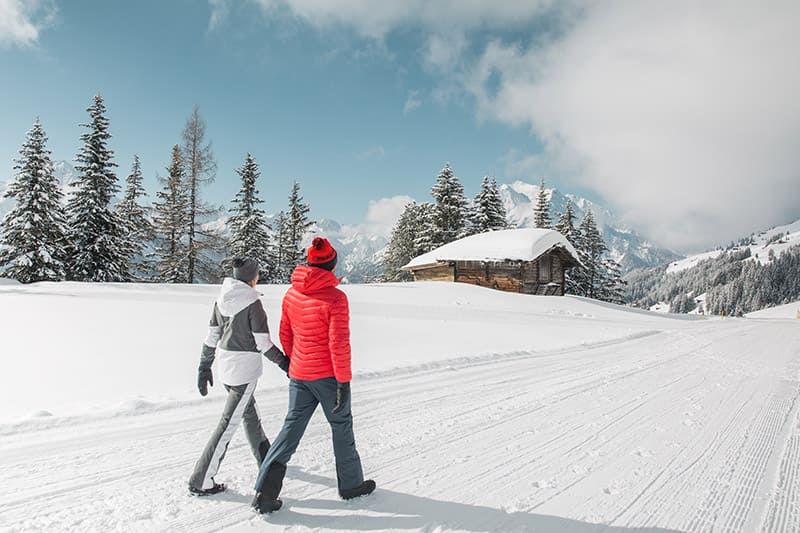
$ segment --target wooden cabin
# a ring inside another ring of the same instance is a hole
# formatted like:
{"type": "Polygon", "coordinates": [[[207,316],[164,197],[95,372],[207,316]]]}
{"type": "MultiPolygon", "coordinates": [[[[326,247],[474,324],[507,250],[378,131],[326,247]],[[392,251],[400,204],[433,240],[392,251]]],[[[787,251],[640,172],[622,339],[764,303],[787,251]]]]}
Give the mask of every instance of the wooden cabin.
{"type": "Polygon", "coordinates": [[[464,238],[450,243],[412,260],[402,269],[412,272],[416,281],[442,281],[466,283],[511,292],[545,295],[564,295],[565,270],[580,264],[577,252],[561,234],[553,230],[535,229],[516,229],[489,232],[464,238]]]}

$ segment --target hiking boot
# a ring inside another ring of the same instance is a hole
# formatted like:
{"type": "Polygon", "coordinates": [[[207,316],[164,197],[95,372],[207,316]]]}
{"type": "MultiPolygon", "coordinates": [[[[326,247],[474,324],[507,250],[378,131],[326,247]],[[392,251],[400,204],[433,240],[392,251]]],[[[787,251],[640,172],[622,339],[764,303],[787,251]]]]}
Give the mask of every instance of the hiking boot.
{"type": "Polygon", "coordinates": [[[214,482],[213,487],[206,489],[199,489],[191,485],[188,486],[190,494],[197,496],[206,496],[220,493],[226,490],[225,484],[219,483],[214,482]]]}
{"type": "Polygon", "coordinates": [[[376,483],[372,480],[365,480],[362,484],[355,488],[349,489],[340,490],[339,493],[342,499],[347,500],[353,499],[359,497],[371,494],[376,488],[376,483]]]}
{"type": "Polygon", "coordinates": [[[258,491],[251,505],[254,511],[260,514],[270,514],[278,510],[282,507],[282,501],[279,499],[272,499],[258,491]]]}

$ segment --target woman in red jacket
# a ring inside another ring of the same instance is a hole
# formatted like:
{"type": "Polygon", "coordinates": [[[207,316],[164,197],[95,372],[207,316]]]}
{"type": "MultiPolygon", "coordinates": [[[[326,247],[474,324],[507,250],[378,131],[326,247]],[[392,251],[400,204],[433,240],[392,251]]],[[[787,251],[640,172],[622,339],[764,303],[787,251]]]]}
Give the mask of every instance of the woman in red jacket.
{"type": "Polygon", "coordinates": [[[256,496],[252,505],[259,513],[269,513],[278,510],[283,503],[278,498],[286,471],[286,466],[295,451],[318,404],[321,404],[332,431],[339,494],[344,499],[350,499],[372,493],[376,486],[373,480],[364,480],[362,466],[355,444],[350,398],[351,358],[348,299],[344,292],[335,287],[340,283],[333,272],[337,261],[336,252],[327,239],[316,237],[308,250],[307,265],[299,265],[292,274],[290,287],[283,300],[280,337],[284,352],[289,358],[290,395],[288,411],[283,428],[272,444],[266,457],[262,463],[256,484],[256,496]]]}

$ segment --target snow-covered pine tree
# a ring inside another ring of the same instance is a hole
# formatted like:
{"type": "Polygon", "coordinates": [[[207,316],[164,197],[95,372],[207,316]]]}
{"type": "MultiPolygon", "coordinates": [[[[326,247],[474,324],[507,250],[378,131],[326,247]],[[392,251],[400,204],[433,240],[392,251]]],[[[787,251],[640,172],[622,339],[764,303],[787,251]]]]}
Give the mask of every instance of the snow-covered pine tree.
{"type": "MultiPolygon", "coordinates": [[[[264,202],[259,197],[259,192],[256,188],[256,183],[260,175],[259,167],[252,155],[248,153],[242,166],[236,170],[242,181],[242,187],[235,197],[228,221],[230,236],[228,242],[227,249],[229,257],[248,257],[257,260],[260,266],[262,281],[269,281],[274,275],[275,270],[271,252],[270,226],[265,217],[264,211],[258,206],[264,202]]],[[[223,266],[226,271],[230,270],[230,260],[223,266]]]]}
{"type": "Polygon", "coordinates": [[[15,205],[0,223],[0,265],[4,276],[26,283],[41,281],[61,281],[66,275],[67,239],[65,217],[61,202],[62,196],[59,182],[53,172],[53,165],[47,145],[47,136],[38,118],[27,135],[14,166],[15,177],[3,197],[15,200],[15,205]]]}
{"type": "Polygon", "coordinates": [[[183,133],[183,159],[185,166],[185,180],[189,197],[187,239],[187,259],[186,282],[193,283],[199,280],[213,283],[222,273],[217,259],[224,251],[224,242],[220,233],[208,223],[211,218],[220,214],[223,209],[213,207],[203,202],[200,195],[201,187],[215,181],[216,165],[210,143],[205,141],[206,124],[199,112],[199,108],[195,106],[186,123],[183,133]]]}
{"type": "Polygon", "coordinates": [[[414,201],[405,206],[404,210],[394,227],[384,258],[384,274],[381,278],[386,281],[409,281],[412,277],[410,273],[402,271],[401,268],[418,255],[417,240],[419,233],[421,206],[414,201]]]}
{"type": "Polygon", "coordinates": [[[290,194],[287,216],[286,233],[285,266],[289,274],[298,265],[305,261],[305,251],[302,245],[303,239],[308,230],[314,223],[309,218],[310,207],[304,203],[302,196],[300,196],[300,187],[298,183],[294,181],[290,194]]]}
{"type": "MultiPolygon", "coordinates": [[[[624,295],[626,283],[623,279],[620,264],[609,257],[605,257],[602,262],[602,285],[599,292],[599,299],[609,302],[619,304],[625,304],[625,299],[624,295]]],[[[693,299],[690,303],[687,299],[687,312],[692,309],[693,299]]]]}
{"type": "Polygon", "coordinates": [[[591,298],[599,298],[605,281],[604,276],[603,256],[608,249],[595,223],[592,211],[588,210],[580,226],[580,236],[578,242],[578,251],[583,268],[577,267],[572,269],[576,276],[577,289],[579,294],[591,298]]]}
{"type": "Polygon", "coordinates": [[[495,177],[492,177],[490,185],[490,197],[489,206],[490,220],[489,225],[491,229],[496,230],[507,229],[511,227],[508,221],[508,215],[495,177]]]}
{"type": "Polygon", "coordinates": [[[98,94],[88,109],[91,121],[83,126],[89,129],[80,137],[84,144],[76,159],[78,163],[75,167],[79,174],[73,184],[73,190],[66,207],[68,221],[70,245],[69,278],[78,281],[113,282],[128,280],[128,267],[126,253],[126,230],[123,222],[111,206],[112,197],[119,189],[114,169],[113,152],[107,145],[111,137],[104,101],[98,94]]]}
{"type": "Polygon", "coordinates": [[[272,225],[274,246],[273,244],[272,260],[274,267],[274,272],[268,280],[271,283],[284,283],[288,282],[291,274],[287,261],[287,249],[289,245],[288,232],[288,219],[285,211],[280,211],[275,215],[272,225]]]}
{"type": "Polygon", "coordinates": [[[464,236],[468,233],[467,214],[467,203],[462,185],[447,162],[440,172],[433,187],[431,192],[435,201],[433,217],[433,222],[435,230],[433,237],[434,247],[441,246],[464,236]]]}
{"type": "Polygon", "coordinates": [[[578,232],[574,225],[575,215],[571,199],[567,198],[564,211],[561,214],[557,223],[554,228],[556,230],[560,232],[573,246],[577,245],[578,232]]]}
{"type": "Polygon", "coordinates": [[[414,213],[413,231],[416,235],[414,242],[415,249],[414,256],[420,255],[431,251],[439,246],[436,240],[438,229],[435,223],[436,206],[429,202],[418,204],[414,213]]]}
{"type": "Polygon", "coordinates": [[[480,190],[473,202],[474,209],[473,214],[473,223],[476,227],[475,233],[482,233],[495,230],[508,229],[505,206],[503,204],[495,179],[485,176],[482,181],[480,190]]]}
{"type": "Polygon", "coordinates": [[[117,205],[116,210],[124,225],[126,233],[126,245],[125,253],[129,267],[128,276],[130,280],[145,280],[150,272],[149,262],[144,255],[146,246],[154,239],[154,228],[150,217],[149,208],[140,203],[140,199],[147,199],[147,193],[143,185],[143,178],[141,170],[141,165],[138,155],[135,155],[131,172],[126,179],[126,187],[123,198],[117,205]]]}
{"type": "Polygon", "coordinates": [[[189,215],[189,196],[184,177],[184,165],[180,146],[176,145],[172,148],[171,162],[167,169],[167,178],[159,180],[164,184],[163,189],[156,194],[157,199],[153,206],[156,249],[155,249],[157,281],[172,283],[184,283],[187,278],[188,251],[186,246],[189,215]]]}
{"type": "Polygon", "coordinates": [[[547,229],[551,228],[551,202],[546,191],[544,178],[542,178],[540,184],[534,208],[534,222],[536,227],[539,228],[547,229]]]}
{"type": "MultiPolygon", "coordinates": [[[[565,208],[561,214],[557,223],[554,229],[560,232],[577,251],[579,245],[579,240],[580,234],[574,225],[575,216],[572,204],[571,199],[567,197],[565,208]]],[[[565,292],[571,294],[580,294],[580,290],[578,286],[581,273],[579,267],[575,267],[565,272],[565,292]]]]}

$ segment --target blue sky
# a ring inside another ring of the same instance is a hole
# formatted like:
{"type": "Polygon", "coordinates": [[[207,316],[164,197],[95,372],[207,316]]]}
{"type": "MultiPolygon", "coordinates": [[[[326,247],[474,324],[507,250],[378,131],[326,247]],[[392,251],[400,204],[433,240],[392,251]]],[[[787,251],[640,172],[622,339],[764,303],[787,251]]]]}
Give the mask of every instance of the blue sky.
{"type": "Polygon", "coordinates": [[[424,198],[443,163],[450,160],[470,191],[475,191],[483,174],[505,175],[504,159],[510,149],[525,150],[536,143],[525,128],[477,120],[468,101],[435,102],[427,93],[434,84],[417,60],[421,32],[392,36],[386,47],[345,32],[325,36],[309,25],[271,20],[254,5],[235,10],[217,28],[209,29],[211,7],[201,2],[84,2],[59,3],[55,20],[41,34],[35,47],[6,47],[0,51],[0,70],[13,73],[13,83],[0,83],[0,100],[15,103],[6,110],[0,137],[0,158],[3,174],[8,174],[24,135],[37,115],[44,123],[55,159],[72,159],[79,149],[80,123],[86,120],[85,108],[97,91],[106,99],[120,176],[127,172],[134,152],[140,155],[150,191],[156,188],[155,173],[164,173],[172,144],[180,140],[181,128],[194,103],[200,106],[218,163],[217,181],[207,191],[208,200],[227,203],[238,189],[236,169],[250,150],[262,167],[261,189],[270,211],[283,207],[293,178],[299,181],[315,215],[355,224],[363,219],[369,200],[398,195],[424,198]]]}
{"type": "Polygon", "coordinates": [[[205,194],[214,203],[227,204],[238,188],[235,170],[249,150],[262,166],[261,190],[270,212],[283,207],[292,180],[298,179],[315,217],[356,224],[365,221],[369,202],[383,199],[391,215],[406,196],[424,200],[442,163],[450,161],[472,195],[485,173],[502,180],[547,178],[548,184],[604,202],[655,242],[683,251],[697,250],[800,217],[800,156],[795,147],[800,143],[800,72],[795,68],[800,4],[787,2],[764,9],[759,3],[689,2],[662,3],[621,0],[612,3],[587,0],[427,1],[209,0],[113,2],[81,0],[0,0],[0,99],[4,106],[0,131],[0,180],[7,178],[25,133],[38,115],[45,125],[55,159],[71,160],[77,152],[86,106],[98,91],[107,101],[120,177],[128,172],[134,152],[140,155],[151,193],[193,105],[201,106],[218,163],[217,181],[205,194]]]}

